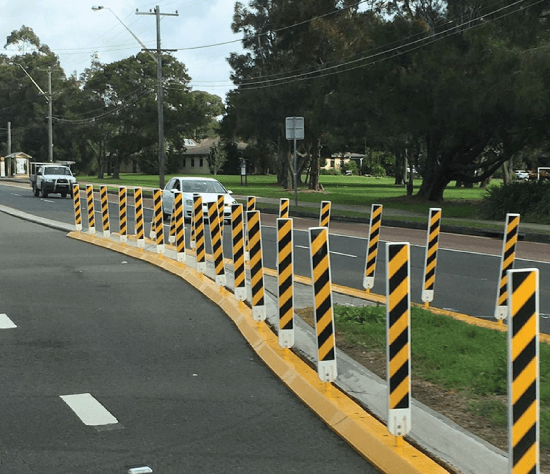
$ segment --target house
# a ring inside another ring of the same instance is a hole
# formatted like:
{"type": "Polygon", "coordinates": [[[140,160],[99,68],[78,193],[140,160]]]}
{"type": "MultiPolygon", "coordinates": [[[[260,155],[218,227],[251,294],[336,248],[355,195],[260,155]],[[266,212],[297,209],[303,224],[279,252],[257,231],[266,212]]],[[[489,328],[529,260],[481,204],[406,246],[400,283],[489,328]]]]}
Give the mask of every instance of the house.
{"type": "Polygon", "coordinates": [[[29,178],[29,163],[32,157],[22,152],[10,153],[5,157],[0,157],[0,177],[2,178],[6,177],[11,178],[29,178]]]}
{"type": "Polygon", "coordinates": [[[330,158],[325,158],[325,165],[320,167],[323,169],[330,170],[332,169],[341,170],[343,165],[347,163],[351,160],[356,161],[358,169],[360,170],[362,166],[363,160],[365,156],[364,154],[353,153],[349,152],[339,153],[332,154],[330,158]]]}
{"type": "Polygon", "coordinates": [[[219,137],[214,138],[207,138],[200,141],[196,141],[192,139],[185,139],[186,150],[183,155],[180,171],[186,174],[210,174],[208,163],[208,159],[212,147],[219,142],[219,137]]]}

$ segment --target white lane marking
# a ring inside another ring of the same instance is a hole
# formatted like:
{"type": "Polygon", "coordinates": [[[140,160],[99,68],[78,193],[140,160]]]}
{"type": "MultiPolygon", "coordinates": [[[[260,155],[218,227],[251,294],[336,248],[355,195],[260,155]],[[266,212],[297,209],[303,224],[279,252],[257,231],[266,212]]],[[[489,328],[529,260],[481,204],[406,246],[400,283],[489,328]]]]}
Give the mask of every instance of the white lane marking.
{"type": "Polygon", "coordinates": [[[0,329],[6,329],[15,328],[17,327],[6,314],[0,314],[0,329]]]}
{"type": "Polygon", "coordinates": [[[297,248],[308,249],[309,251],[309,247],[305,246],[297,245],[294,246],[297,248]]]}
{"type": "Polygon", "coordinates": [[[92,395],[88,393],[83,394],[65,395],[60,397],[75,413],[85,425],[94,426],[117,424],[118,420],[108,411],[104,408],[102,404],[95,399],[92,395]]]}
{"type": "Polygon", "coordinates": [[[54,201],[45,199],[42,199],[42,201],[50,203],[54,203],[54,201]]]}
{"type": "Polygon", "coordinates": [[[356,257],[358,256],[354,255],[343,253],[338,252],[334,251],[329,251],[329,253],[337,255],[350,257],[353,258],[358,258],[356,257]]]}
{"type": "Polygon", "coordinates": [[[15,193],[10,193],[11,195],[20,197],[23,195],[15,193]]]}

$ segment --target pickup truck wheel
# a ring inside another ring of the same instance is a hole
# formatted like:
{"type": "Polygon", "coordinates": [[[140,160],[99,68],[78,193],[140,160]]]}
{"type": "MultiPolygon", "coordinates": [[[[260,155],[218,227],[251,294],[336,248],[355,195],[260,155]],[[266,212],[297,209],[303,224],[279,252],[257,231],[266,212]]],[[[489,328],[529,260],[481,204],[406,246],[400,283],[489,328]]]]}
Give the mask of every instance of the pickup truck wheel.
{"type": "Polygon", "coordinates": [[[43,198],[47,198],[48,196],[48,192],[44,189],[46,188],[42,188],[41,193],[41,194],[43,198]]]}
{"type": "Polygon", "coordinates": [[[39,195],[39,191],[36,186],[36,184],[33,184],[33,193],[35,197],[38,197],[39,195]]]}

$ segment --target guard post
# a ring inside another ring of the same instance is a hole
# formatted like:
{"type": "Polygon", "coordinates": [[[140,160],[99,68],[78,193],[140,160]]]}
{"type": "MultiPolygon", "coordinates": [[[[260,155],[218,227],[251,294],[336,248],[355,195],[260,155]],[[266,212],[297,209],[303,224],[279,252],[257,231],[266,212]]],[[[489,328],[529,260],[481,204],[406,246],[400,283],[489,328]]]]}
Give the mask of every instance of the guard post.
{"type": "Polygon", "coordinates": [[[249,234],[247,230],[248,226],[248,212],[256,210],[256,196],[247,196],[247,205],[244,223],[245,227],[245,261],[250,261],[250,251],[249,234]]]}
{"type": "Polygon", "coordinates": [[[128,233],[127,222],[127,191],[126,187],[121,186],[119,189],[119,227],[120,239],[122,242],[126,242],[128,233]]]}
{"type": "Polygon", "coordinates": [[[183,193],[178,191],[174,195],[174,210],[175,232],[176,254],[176,260],[179,262],[186,262],[185,243],[185,231],[183,211],[183,193]]]}
{"type": "Polygon", "coordinates": [[[156,244],[157,253],[161,254],[164,253],[164,227],[162,211],[162,190],[157,188],[158,189],[154,189],[153,197],[154,203],[154,214],[152,227],[154,233],[156,244]]]}
{"type": "Polygon", "coordinates": [[[217,202],[218,212],[220,231],[220,236],[222,243],[222,248],[223,246],[223,236],[225,216],[225,195],[221,194],[220,193],[217,197],[217,202]]]}
{"type": "Polygon", "coordinates": [[[219,286],[225,286],[226,282],[223,251],[221,236],[221,231],[219,221],[220,221],[218,209],[218,201],[214,201],[209,204],[209,222],[211,241],[214,264],[216,279],[216,284],[219,286]]]}
{"type": "Polygon", "coordinates": [[[243,207],[242,204],[232,204],[232,219],[231,217],[232,235],[233,261],[234,285],[234,293],[237,301],[243,301],[246,299],[245,272],[244,245],[243,207]]]}
{"type": "Polygon", "coordinates": [[[332,382],[336,380],[338,374],[337,369],[334,322],[329,252],[328,231],[326,227],[309,228],[309,237],[313,283],[314,312],[315,328],[317,343],[318,375],[321,381],[332,382]]]}
{"type": "Polygon", "coordinates": [[[195,245],[197,272],[205,273],[206,269],[205,243],[204,222],[203,209],[202,196],[199,194],[193,194],[194,210],[193,216],[195,228],[196,247],[195,245]]]}
{"type": "Polygon", "coordinates": [[[383,206],[379,204],[372,204],[369,225],[369,236],[367,246],[367,250],[365,266],[365,271],[363,281],[363,286],[366,290],[368,294],[374,286],[376,264],[377,260],[379,239],[380,235],[381,221],[383,206]]]}
{"type": "Polygon", "coordinates": [[[289,217],[289,199],[287,198],[282,198],[280,199],[279,208],[279,218],[286,219],[290,218],[289,217]]]}
{"type": "Polygon", "coordinates": [[[103,233],[104,237],[109,237],[110,233],[110,223],[109,214],[108,199],[107,186],[103,185],[100,188],[100,196],[102,215],[102,225],[103,233]]]}
{"type": "Polygon", "coordinates": [[[319,226],[324,227],[329,228],[330,221],[331,205],[331,201],[323,201],[321,202],[320,213],[319,226]]]}
{"type": "Polygon", "coordinates": [[[386,313],[387,359],[388,415],[388,429],[391,434],[397,437],[395,445],[401,445],[402,437],[408,434],[411,428],[410,335],[410,247],[408,243],[387,243],[386,313]]]}
{"type": "Polygon", "coordinates": [[[75,228],[78,232],[82,231],[82,214],[80,196],[80,190],[79,185],[75,183],[73,186],[73,200],[74,206],[75,224],[75,228]]]}
{"type": "Polygon", "coordinates": [[[517,243],[520,218],[520,214],[508,213],[506,217],[505,231],[503,241],[503,247],[500,265],[500,277],[495,310],[495,318],[501,323],[507,315],[507,301],[508,297],[507,284],[507,271],[513,269],[517,243]]]}
{"type": "Polygon", "coordinates": [[[539,269],[534,269],[508,270],[507,290],[509,294],[508,301],[508,395],[509,445],[509,472],[515,474],[539,473],[540,458],[540,412],[539,360],[539,269]]]}
{"type": "Polygon", "coordinates": [[[264,276],[263,271],[262,248],[260,212],[255,210],[247,212],[247,222],[250,250],[250,277],[252,293],[252,316],[255,321],[264,321],[266,318],[266,307],[264,295],[264,276]]]}
{"type": "Polygon", "coordinates": [[[294,319],[293,276],[294,272],[293,261],[293,252],[292,219],[286,218],[277,218],[277,244],[278,256],[277,267],[278,289],[279,325],[279,343],[281,347],[286,348],[294,347],[294,319]]]}
{"type": "Polygon", "coordinates": [[[143,203],[143,198],[142,189],[138,187],[134,189],[135,218],[135,229],[137,241],[138,248],[142,248],[145,246],[144,229],[143,203]]]}
{"type": "Polygon", "coordinates": [[[88,230],[90,234],[95,234],[95,217],[94,202],[93,189],[93,185],[87,185],[86,189],[87,191],[87,200],[88,222],[88,230]]]}
{"type": "Polygon", "coordinates": [[[429,208],[429,217],[426,250],[425,255],[424,274],[422,296],[422,300],[427,308],[430,302],[432,302],[434,298],[434,289],[436,277],[437,258],[439,238],[440,232],[442,212],[441,208],[429,208]]]}

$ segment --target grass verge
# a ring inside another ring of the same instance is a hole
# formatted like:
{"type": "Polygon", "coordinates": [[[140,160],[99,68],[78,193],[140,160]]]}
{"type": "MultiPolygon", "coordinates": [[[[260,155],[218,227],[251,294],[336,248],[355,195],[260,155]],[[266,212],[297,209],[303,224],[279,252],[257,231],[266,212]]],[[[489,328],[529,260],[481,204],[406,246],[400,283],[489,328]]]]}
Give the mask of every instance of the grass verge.
{"type": "MultiPolygon", "coordinates": [[[[507,345],[506,334],[474,326],[416,307],[411,307],[411,361],[412,377],[428,381],[444,389],[459,391],[472,398],[468,408],[471,412],[485,416],[498,426],[507,427],[507,345]]],[[[334,306],[336,328],[342,335],[345,341],[365,349],[385,352],[386,342],[386,306],[368,306],[362,307],[334,306]]],[[[540,435],[541,447],[550,448],[550,345],[540,344],[540,435]]]]}

